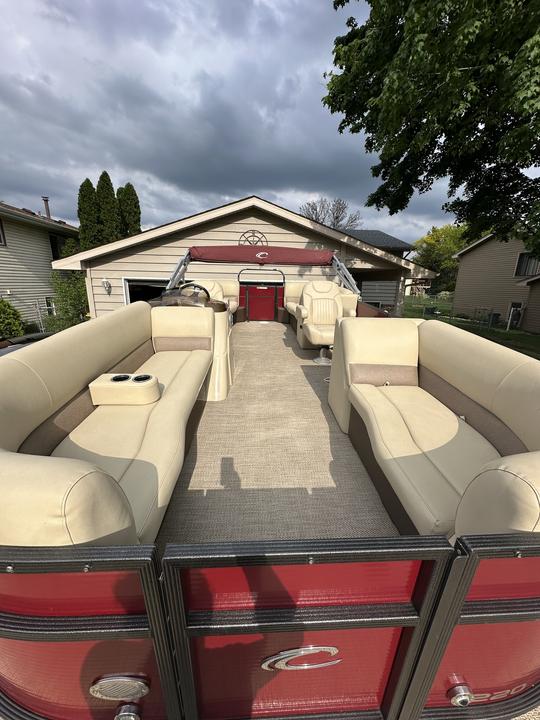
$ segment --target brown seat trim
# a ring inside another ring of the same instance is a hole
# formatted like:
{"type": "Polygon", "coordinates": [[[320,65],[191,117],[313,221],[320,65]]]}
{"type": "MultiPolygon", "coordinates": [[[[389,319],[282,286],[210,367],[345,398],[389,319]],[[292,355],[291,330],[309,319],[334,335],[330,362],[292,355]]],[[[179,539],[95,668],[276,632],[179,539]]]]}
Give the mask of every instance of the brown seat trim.
{"type": "Polygon", "coordinates": [[[406,511],[383,471],[377,461],[373,452],[369,435],[366,425],[354,406],[351,406],[349,428],[349,436],[352,444],[366,468],[385,509],[401,535],[419,535],[418,531],[406,511]]]}
{"type": "Polygon", "coordinates": [[[515,433],[501,420],[494,414],[438,375],[424,366],[419,367],[419,383],[421,388],[435,397],[457,415],[464,418],[466,422],[490,442],[503,457],[510,455],[528,452],[529,450],[515,433]]]}
{"type": "MultiPolygon", "coordinates": [[[[81,423],[95,410],[88,387],[86,387],[77,394],[31,432],[18,449],[20,453],[36,455],[50,455],[57,446],[81,423]]],[[[131,373],[135,371],[155,353],[150,338],[105,372],[131,373]]]]}
{"type": "Polygon", "coordinates": [[[154,347],[156,352],[172,351],[211,350],[211,337],[167,337],[163,336],[153,338],[154,347]]]}
{"type": "Polygon", "coordinates": [[[386,384],[401,386],[418,386],[418,371],[416,366],[384,364],[375,364],[349,363],[349,371],[352,384],[368,384],[378,386],[382,386],[386,384]]]}

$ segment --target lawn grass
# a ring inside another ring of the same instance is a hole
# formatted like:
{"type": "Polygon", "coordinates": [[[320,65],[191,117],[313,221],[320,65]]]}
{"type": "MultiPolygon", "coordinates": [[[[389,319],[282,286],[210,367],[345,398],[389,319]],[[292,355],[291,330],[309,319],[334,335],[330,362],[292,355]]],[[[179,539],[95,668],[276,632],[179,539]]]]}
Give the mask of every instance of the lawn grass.
{"type": "Polygon", "coordinates": [[[490,328],[473,320],[467,320],[453,317],[451,303],[444,301],[440,302],[435,298],[406,297],[402,316],[407,317],[421,317],[434,318],[448,322],[468,331],[540,360],[540,334],[527,333],[521,330],[511,330],[507,331],[503,328],[497,327],[490,328]],[[425,314],[425,308],[436,307],[441,315],[434,316],[425,314]]]}

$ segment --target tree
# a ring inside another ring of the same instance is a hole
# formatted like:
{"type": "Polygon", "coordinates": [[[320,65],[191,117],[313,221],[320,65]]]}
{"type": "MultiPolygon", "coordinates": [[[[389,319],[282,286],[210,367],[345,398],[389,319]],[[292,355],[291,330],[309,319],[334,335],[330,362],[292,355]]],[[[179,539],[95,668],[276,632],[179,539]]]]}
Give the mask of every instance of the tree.
{"type": "MultiPolygon", "coordinates": [[[[84,271],[63,271],[53,270],[51,276],[51,282],[54,297],[55,315],[47,317],[46,326],[49,331],[59,331],[86,320],[88,315],[88,303],[84,271]]],[[[74,238],[68,238],[62,250],[62,257],[73,255],[81,250],[79,241],[74,238]]]]}
{"type": "Polygon", "coordinates": [[[320,197],[316,200],[308,201],[300,206],[299,213],[314,221],[331,227],[337,230],[345,231],[359,227],[361,220],[361,216],[359,211],[349,212],[349,206],[346,200],[339,198],[329,199],[324,197],[320,197]]]}
{"type": "Polygon", "coordinates": [[[109,174],[105,170],[101,174],[96,187],[96,199],[98,214],[98,221],[97,244],[102,245],[118,240],[121,236],[121,229],[120,214],[117,200],[109,174]]]}
{"type": "Polygon", "coordinates": [[[98,210],[96,196],[96,191],[90,179],[86,178],[80,186],[78,196],[79,241],[80,246],[80,250],[87,250],[98,245],[98,210]]]}
{"type": "MultiPolygon", "coordinates": [[[[449,177],[449,199],[444,208],[455,213],[459,223],[466,224],[469,240],[491,230],[503,240],[514,234],[521,236],[529,250],[540,257],[540,177],[531,177],[527,169],[540,166],[540,3],[524,0],[370,0],[370,17],[360,26],[353,17],[347,21],[348,32],[334,41],[334,64],[338,71],[329,74],[325,103],[331,111],[344,114],[338,130],[364,134],[366,150],[380,155],[371,172],[381,181],[366,203],[395,213],[405,209],[415,191],[427,192],[438,179],[449,177]]],[[[346,6],[350,0],[334,0],[334,8],[346,6]]]]}
{"type": "Polygon", "coordinates": [[[432,291],[436,293],[442,291],[454,291],[458,268],[458,260],[452,256],[465,247],[465,227],[449,224],[441,227],[434,227],[424,236],[415,242],[413,246],[415,251],[414,262],[438,273],[438,277],[433,280],[431,286],[432,291]]]}
{"type": "Polygon", "coordinates": [[[117,191],[117,197],[120,214],[121,230],[121,237],[129,237],[141,232],[141,213],[139,199],[133,184],[129,182],[123,187],[119,187],[117,191]]]}
{"type": "Polygon", "coordinates": [[[0,338],[7,338],[21,336],[24,332],[24,324],[19,312],[10,302],[3,298],[0,298],[0,338]]]}

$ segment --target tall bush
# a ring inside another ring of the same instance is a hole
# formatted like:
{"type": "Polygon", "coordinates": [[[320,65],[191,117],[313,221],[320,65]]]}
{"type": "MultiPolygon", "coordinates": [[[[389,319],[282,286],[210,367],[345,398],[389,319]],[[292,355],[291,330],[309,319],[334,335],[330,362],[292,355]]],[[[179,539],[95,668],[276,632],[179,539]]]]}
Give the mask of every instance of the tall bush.
{"type": "Polygon", "coordinates": [[[0,298],[0,338],[8,338],[23,335],[24,331],[24,325],[20,313],[10,302],[3,298],[0,298]]]}

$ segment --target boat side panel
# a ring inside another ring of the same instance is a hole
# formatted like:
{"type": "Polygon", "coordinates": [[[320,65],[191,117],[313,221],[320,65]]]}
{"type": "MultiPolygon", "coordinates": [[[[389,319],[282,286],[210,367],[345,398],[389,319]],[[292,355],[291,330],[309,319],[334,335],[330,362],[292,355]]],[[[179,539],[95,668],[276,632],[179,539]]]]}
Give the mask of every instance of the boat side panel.
{"type": "Polygon", "coordinates": [[[526,622],[503,623],[475,625],[460,625],[455,629],[438,671],[427,701],[427,707],[452,707],[446,695],[449,689],[457,684],[456,679],[463,680],[471,689],[475,697],[473,704],[483,704],[507,700],[529,690],[540,681],[540,620],[526,622]]]}
{"type": "Polygon", "coordinates": [[[93,682],[100,676],[108,673],[123,674],[129,669],[130,674],[140,674],[151,679],[151,691],[141,703],[146,720],[164,720],[165,712],[152,641],[148,639],[134,639],[68,642],[40,642],[0,638],[0,690],[13,700],[25,708],[52,720],[111,720],[119,702],[93,698],[88,691],[93,682]]]}
{"type": "Polygon", "coordinates": [[[46,617],[65,616],[83,616],[144,614],[146,610],[140,576],[137,571],[120,572],[34,573],[17,575],[5,573],[0,575],[0,613],[46,617]]]}
{"type": "Polygon", "coordinates": [[[296,565],[206,568],[194,568],[182,571],[182,585],[184,589],[184,601],[188,611],[217,610],[243,610],[266,607],[276,608],[390,603],[411,602],[421,563],[415,560],[390,562],[344,563],[328,563],[317,565],[296,565]]]}
{"type": "Polygon", "coordinates": [[[196,670],[197,701],[201,720],[225,720],[242,717],[261,717],[371,710],[380,706],[401,633],[401,628],[369,628],[295,633],[277,633],[200,637],[191,639],[191,650],[196,670]],[[327,652],[296,658],[287,663],[288,671],[262,668],[260,659],[270,658],[284,650],[312,646],[321,647],[330,646],[339,647],[339,660],[336,664],[317,669],[290,670],[296,665],[332,662],[332,656],[327,652]]]}

